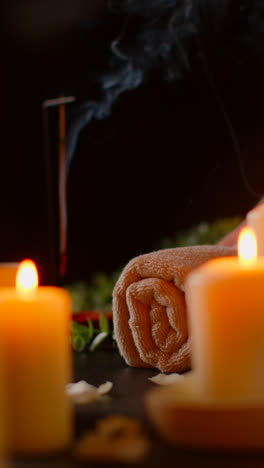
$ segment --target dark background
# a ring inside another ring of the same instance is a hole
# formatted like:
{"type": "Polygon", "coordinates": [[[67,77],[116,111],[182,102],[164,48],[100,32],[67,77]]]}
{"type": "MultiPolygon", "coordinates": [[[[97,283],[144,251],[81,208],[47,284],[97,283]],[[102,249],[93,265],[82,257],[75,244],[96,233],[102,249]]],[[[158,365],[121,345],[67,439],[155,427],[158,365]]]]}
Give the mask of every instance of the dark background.
{"type": "MultiPolygon", "coordinates": [[[[157,73],[153,73],[147,82],[134,91],[122,95],[113,107],[111,116],[106,121],[94,121],[82,132],[69,174],[68,189],[68,233],[69,239],[67,281],[87,278],[95,271],[102,270],[110,272],[139,254],[151,251],[161,238],[200,222],[238,214],[244,215],[258,200],[247,188],[242,178],[226,122],[200,63],[196,62],[189,73],[175,83],[166,84],[157,73]]],[[[62,1],[11,1],[2,5],[1,78],[2,83],[1,104],[2,121],[0,194],[1,198],[1,210],[0,261],[18,261],[29,256],[37,262],[43,282],[49,282],[47,271],[49,226],[47,199],[51,184],[46,178],[41,104],[44,99],[56,97],[62,93],[76,96],[78,102],[93,97],[98,91],[98,73],[106,68],[111,53],[109,45],[120,32],[123,19],[106,10],[106,2],[62,1]]],[[[211,50],[208,56],[210,74],[232,122],[241,150],[241,155],[248,180],[255,191],[262,193],[263,181],[263,61],[255,55],[248,63],[240,63],[224,56],[219,60],[211,50]]],[[[57,150],[56,127],[56,110],[51,110],[50,121],[53,165],[57,150]]]]}

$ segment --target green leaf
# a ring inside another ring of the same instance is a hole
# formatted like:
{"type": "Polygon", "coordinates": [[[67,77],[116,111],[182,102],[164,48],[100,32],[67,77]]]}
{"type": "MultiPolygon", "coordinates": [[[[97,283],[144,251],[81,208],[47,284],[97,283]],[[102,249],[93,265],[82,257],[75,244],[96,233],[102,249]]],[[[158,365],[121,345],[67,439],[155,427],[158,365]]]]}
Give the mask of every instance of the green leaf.
{"type": "Polygon", "coordinates": [[[109,335],[105,332],[102,332],[98,334],[92,342],[89,348],[91,350],[89,351],[94,351],[109,335]]]}
{"type": "Polygon", "coordinates": [[[84,350],[86,346],[87,343],[85,339],[80,335],[74,335],[72,338],[72,344],[75,351],[80,352],[84,350]]]}
{"type": "Polygon", "coordinates": [[[93,334],[93,333],[90,327],[80,324],[74,321],[72,321],[70,325],[70,328],[72,332],[72,336],[71,339],[74,350],[79,352],[83,351],[87,344],[91,341],[93,334]]]}
{"type": "Polygon", "coordinates": [[[88,319],[87,322],[88,323],[89,335],[90,336],[89,341],[91,340],[94,334],[94,327],[93,323],[91,319],[88,319]]]}
{"type": "Polygon", "coordinates": [[[108,334],[109,332],[109,324],[107,319],[104,313],[101,310],[99,320],[99,325],[100,331],[104,332],[108,334]]]}
{"type": "Polygon", "coordinates": [[[87,326],[74,321],[72,321],[70,325],[70,328],[74,336],[80,336],[87,342],[89,342],[92,337],[90,334],[90,330],[87,326]]]}

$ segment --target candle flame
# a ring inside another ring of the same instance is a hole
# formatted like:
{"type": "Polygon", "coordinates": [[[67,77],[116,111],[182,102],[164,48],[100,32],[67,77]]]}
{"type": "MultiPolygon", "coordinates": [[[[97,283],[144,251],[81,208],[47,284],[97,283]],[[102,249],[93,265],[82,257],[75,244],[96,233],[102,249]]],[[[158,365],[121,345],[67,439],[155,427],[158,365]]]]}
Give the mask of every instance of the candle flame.
{"type": "Polygon", "coordinates": [[[16,280],[16,287],[17,291],[24,293],[31,292],[38,288],[38,274],[36,266],[34,262],[30,260],[25,260],[20,263],[20,264],[17,271],[16,280]]]}
{"type": "Polygon", "coordinates": [[[239,260],[244,263],[246,263],[251,262],[255,260],[257,256],[257,243],[255,234],[253,230],[252,229],[248,227],[244,227],[240,232],[238,240],[238,252],[239,260]]]}

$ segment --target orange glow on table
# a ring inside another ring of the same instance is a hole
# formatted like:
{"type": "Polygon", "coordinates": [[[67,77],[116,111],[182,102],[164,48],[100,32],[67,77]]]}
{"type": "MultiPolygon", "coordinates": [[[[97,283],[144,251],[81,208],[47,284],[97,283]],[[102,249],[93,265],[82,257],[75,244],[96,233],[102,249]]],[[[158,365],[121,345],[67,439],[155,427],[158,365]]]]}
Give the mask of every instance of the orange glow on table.
{"type": "Polygon", "coordinates": [[[72,312],[70,295],[63,289],[55,287],[37,287],[36,265],[23,264],[18,270],[17,283],[18,291],[14,288],[7,288],[0,290],[0,348],[4,363],[4,369],[7,391],[7,427],[8,440],[11,452],[20,454],[45,453],[63,450],[68,447],[72,436],[72,413],[70,404],[65,394],[65,385],[71,381],[72,365],[71,350],[69,340],[69,324],[72,312]]]}

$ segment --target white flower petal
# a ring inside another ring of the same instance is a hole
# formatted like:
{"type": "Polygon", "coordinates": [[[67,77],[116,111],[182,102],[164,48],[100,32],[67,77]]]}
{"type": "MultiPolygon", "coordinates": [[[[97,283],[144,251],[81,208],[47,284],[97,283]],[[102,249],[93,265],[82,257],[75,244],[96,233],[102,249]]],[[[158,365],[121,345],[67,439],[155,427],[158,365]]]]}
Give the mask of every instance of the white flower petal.
{"type": "Polygon", "coordinates": [[[161,373],[151,378],[149,378],[149,380],[156,384],[161,385],[167,385],[175,383],[180,379],[184,378],[184,374],[172,373],[174,374],[163,374],[161,373]]]}
{"type": "Polygon", "coordinates": [[[104,399],[104,395],[109,392],[112,388],[113,384],[111,382],[107,382],[99,386],[98,388],[94,386],[89,384],[85,381],[79,381],[79,382],[66,385],[66,390],[65,388],[66,393],[72,402],[76,404],[88,404],[92,402],[104,399]]]}
{"type": "Polygon", "coordinates": [[[96,392],[97,390],[97,388],[96,387],[89,384],[85,381],[84,382],[83,380],[76,383],[72,383],[67,385],[66,388],[66,392],[70,395],[80,394],[86,392],[96,392]]]}
{"type": "Polygon", "coordinates": [[[109,381],[106,382],[98,387],[98,392],[100,395],[104,395],[111,391],[112,387],[113,387],[113,383],[109,381]]]}

